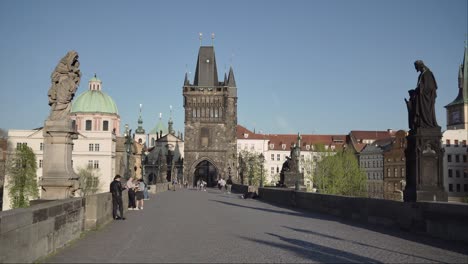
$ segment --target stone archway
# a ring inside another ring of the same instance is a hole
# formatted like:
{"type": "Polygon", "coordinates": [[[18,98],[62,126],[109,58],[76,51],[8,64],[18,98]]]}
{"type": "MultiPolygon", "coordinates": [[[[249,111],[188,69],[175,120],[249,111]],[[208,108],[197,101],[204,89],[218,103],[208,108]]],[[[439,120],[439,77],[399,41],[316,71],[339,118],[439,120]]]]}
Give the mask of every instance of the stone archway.
{"type": "Polygon", "coordinates": [[[211,162],[207,160],[204,160],[200,162],[195,166],[194,175],[194,180],[193,184],[196,185],[198,180],[200,179],[204,180],[207,184],[207,187],[214,187],[217,185],[218,175],[218,169],[211,162]]]}

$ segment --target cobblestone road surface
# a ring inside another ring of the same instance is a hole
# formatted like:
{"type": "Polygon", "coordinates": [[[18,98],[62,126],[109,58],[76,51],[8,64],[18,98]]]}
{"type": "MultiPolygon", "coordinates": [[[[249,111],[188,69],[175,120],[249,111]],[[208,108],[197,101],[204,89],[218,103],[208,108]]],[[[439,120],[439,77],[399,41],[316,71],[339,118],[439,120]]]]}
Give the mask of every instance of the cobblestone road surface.
{"type": "Polygon", "coordinates": [[[216,262],[233,263],[312,262],[345,263],[423,263],[431,262],[454,263],[468,263],[468,245],[445,241],[403,232],[360,225],[324,215],[282,208],[256,200],[240,198],[238,194],[224,194],[214,188],[205,192],[187,190],[169,191],[152,196],[142,211],[128,211],[126,221],[114,221],[100,230],[91,232],[84,237],[44,261],[52,263],[106,263],[129,262],[133,263],[154,262],[174,263],[189,262],[201,263],[216,262]]]}

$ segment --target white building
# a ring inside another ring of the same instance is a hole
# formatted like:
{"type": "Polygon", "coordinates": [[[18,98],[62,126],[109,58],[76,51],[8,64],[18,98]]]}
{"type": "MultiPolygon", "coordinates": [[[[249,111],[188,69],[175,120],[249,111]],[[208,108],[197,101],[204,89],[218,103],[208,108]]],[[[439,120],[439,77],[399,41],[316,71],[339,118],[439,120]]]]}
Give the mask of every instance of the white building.
{"type": "Polygon", "coordinates": [[[460,66],[458,80],[458,95],[453,102],[445,106],[447,114],[447,130],[443,132],[442,144],[445,149],[444,161],[444,185],[449,197],[449,201],[459,201],[464,197],[468,197],[468,149],[467,145],[468,137],[468,48],[465,44],[464,57],[463,62],[460,66]]]}
{"type": "MultiPolygon", "coordinates": [[[[265,185],[275,185],[279,180],[279,175],[283,164],[290,155],[291,149],[297,142],[298,135],[290,134],[280,134],[276,135],[255,133],[238,124],[237,129],[237,154],[244,150],[258,154],[263,153],[265,161],[264,165],[267,172],[265,176],[265,185]]],[[[314,172],[316,164],[325,153],[322,151],[328,150],[332,153],[339,149],[342,149],[346,141],[346,135],[301,135],[301,150],[300,167],[302,172],[304,173],[305,183],[308,187],[312,188],[312,176],[314,172]],[[315,149],[318,146],[324,146],[323,150],[315,149]]]]}
{"type": "MultiPolygon", "coordinates": [[[[91,168],[96,169],[99,176],[99,192],[108,192],[109,185],[115,175],[115,161],[116,139],[117,134],[120,128],[120,117],[118,113],[117,107],[113,99],[102,91],[102,82],[95,75],[89,82],[87,91],[83,93],[74,100],[70,116],[78,133],[78,137],[74,142],[72,154],[72,165],[76,173],[79,168],[91,168]]],[[[43,151],[43,128],[29,130],[8,130],[8,152],[12,153],[19,144],[25,144],[31,148],[36,155],[37,163],[37,178],[42,177],[43,151]]],[[[8,191],[4,191],[3,208],[5,210],[10,209],[10,200],[8,196],[8,191]]],[[[5,181],[8,185],[8,175],[5,175],[5,181]]]]}

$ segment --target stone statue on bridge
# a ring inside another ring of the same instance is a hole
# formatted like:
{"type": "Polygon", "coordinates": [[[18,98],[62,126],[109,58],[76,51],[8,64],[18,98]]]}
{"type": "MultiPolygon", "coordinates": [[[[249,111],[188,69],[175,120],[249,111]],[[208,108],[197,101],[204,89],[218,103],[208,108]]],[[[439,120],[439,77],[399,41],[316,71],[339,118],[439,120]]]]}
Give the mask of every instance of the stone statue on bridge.
{"type": "Polygon", "coordinates": [[[75,51],[69,51],[60,61],[51,75],[51,86],[48,92],[49,104],[51,108],[50,114],[48,118],[50,120],[60,120],[68,118],[71,108],[71,102],[80,83],[81,73],[79,69],[78,53],[75,51]]]}
{"type": "Polygon", "coordinates": [[[435,112],[435,104],[437,85],[434,75],[421,59],[414,62],[415,69],[420,73],[417,83],[417,87],[413,90],[408,91],[410,96],[409,101],[405,99],[408,109],[409,127],[410,129],[423,128],[433,128],[438,127],[435,112]]]}
{"type": "Polygon", "coordinates": [[[407,146],[405,151],[406,163],[406,184],[403,189],[403,199],[408,202],[425,201],[447,201],[447,194],[444,189],[443,178],[443,149],[441,145],[442,134],[441,127],[437,124],[435,112],[435,105],[437,85],[434,75],[424,63],[422,60],[418,60],[413,63],[416,71],[420,73],[418,77],[417,86],[415,89],[408,91],[410,96],[409,100],[405,99],[408,111],[408,124],[410,129],[407,137],[407,146]]]}
{"type": "Polygon", "coordinates": [[[72,124],[72,121],[69,115],[71,110],[72,100],[79,85],[80,81],[81,73],[79,69],[78,53],[75,51],[69,51],[60,61],[51,75],[51,80],[52,84],[48,92],[49,104],[51,108],[50,114],[44,125],[43,133],[44,139],[43,162],[43,175],[40,182],[42,189],[41,196],[41,200],[49,200],[64,199],[72,197],[76,195],[76,191],[80,188],[79,180],[79,176],[74,172],[72,164],[72,152],[73,140],[77,138],[77,133],[72,124]]]}

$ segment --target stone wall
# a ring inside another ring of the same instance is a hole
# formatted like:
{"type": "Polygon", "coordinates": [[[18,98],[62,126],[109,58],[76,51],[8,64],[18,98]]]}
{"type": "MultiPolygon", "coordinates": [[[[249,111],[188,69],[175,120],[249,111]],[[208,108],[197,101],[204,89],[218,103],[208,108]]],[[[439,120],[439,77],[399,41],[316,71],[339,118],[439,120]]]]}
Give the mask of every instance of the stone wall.
{"type": "MultiPolygon", "coordinates": [[[[102,193],[80,198],[75,198],[45,202],[43,201],[30,207],[10,210],[0,212],[0,263],[32,263],[52,253],[58,249],[63,247],[73,240],[79,238],[83,231],[97,228],[108,223],[112,220],[112,197],[111,193],[102,193]]],[[[127,210],[128,204],[128,198],[127,191],[123,191],[123,199],[124,215],[127,210]]]]}
{"type": "Polygon", "coordinates": [[[85,207],[85,200],[81,198],[68,199],[43,203],[26,208],[17,209],[0,212],[0,263],[16,262],[17,263],[31,263],[51,253],[67,244],[70,241],[80,237],[83,227],[85,207]]]}
{"type": "Polygon", "coordinates": [[[257,192],[258,194],[258,187],[246,185],[237,184],[233,184],[231,190],[232,192],[237,193],[245,194],[249,192],[257,192]]]}
{"type": "Polygon", "coordinates": [[[449,240],[462,241],[468,242],[468,205],[464,204],[447,203],[439,202],[423,202],[407,203],[388,200],[367,198],[339,196],[304,192],[296,192],[292,190],[277,188],[259,188],[259,195],[261,200],[281,205],[287,207],[292,207],[332,215],[362,223],[379,225],[432,236],[449,240]]]}
{"type": "MultiPolygon", "coordinates": [[[[112,201],[112,193],[101,193],[99,194],[92,195],[85,197],[85,215],[84,230],[92,230],[97,228],[108,223],[113,220],[112,213],[113,206],[112,201]]],[[[124,217],[128,209],[128,191],[125,189],[122,193],[123,206],[124,212],[124,217]]]]}

